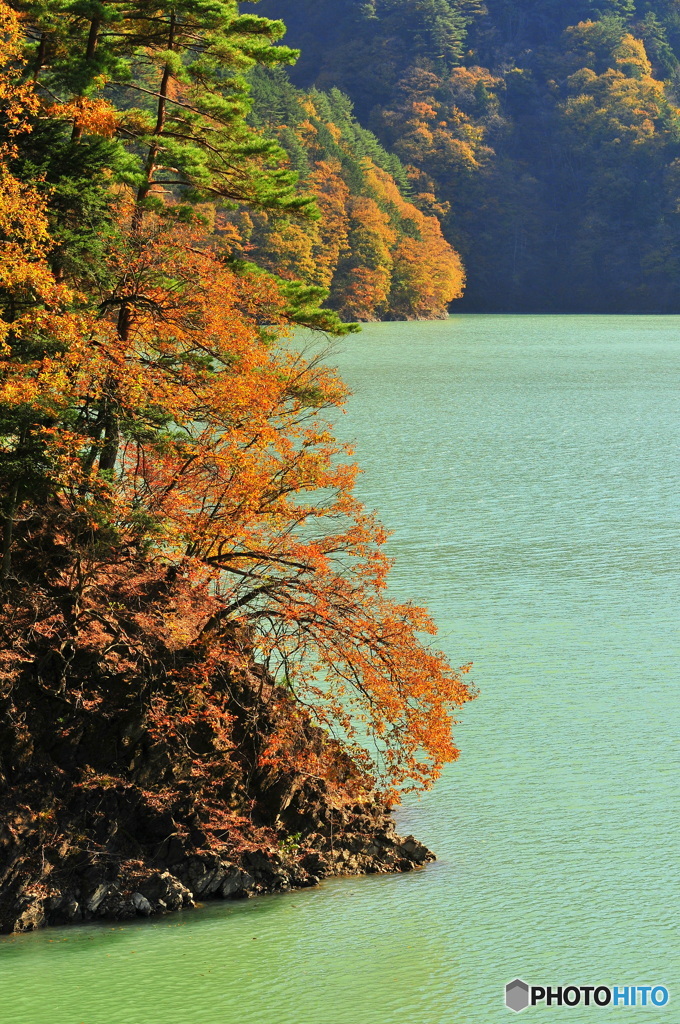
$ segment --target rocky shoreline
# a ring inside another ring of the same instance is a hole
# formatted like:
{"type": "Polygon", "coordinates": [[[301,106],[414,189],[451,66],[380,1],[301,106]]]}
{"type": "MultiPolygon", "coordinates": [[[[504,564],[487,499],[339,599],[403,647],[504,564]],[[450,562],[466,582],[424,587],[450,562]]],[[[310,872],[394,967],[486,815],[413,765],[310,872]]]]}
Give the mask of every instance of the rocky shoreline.
{"type": "MultiPolygon", "coordinates": [[[[412,871],[435,857],[415,838],[398,836],[388,803],[362,765],[360,757],[319,728],[289,690],[278,686],[248,652],[248,637],[235,631],[209,643],[194,639],[183,648],[152,642],[144,607],[136,621],[128,610],[131,600],[121,589],[118,619],[105,620],[95,603],[80,606],[77,630],[63,637],[67,595],[55,587],[38,605],[31,591],[3,626],[0,648],[0,932],[9,933],[96,919],[122,920],[178,911],[209,899],[235,899],[311,886],[330,876],[412,871]]],[[[177,599],[176,585],[152,578],[143,597],[162,616],[164,604],[177,599]]]]}
{"type": "MultiPolygon", "coordinates": [[[[353,875],[412,871],[435,859],[433,854],[413,837],[399,837],[391,813],[377,800],[342,807],[336,799],[325,803],[317,790],[314,802],[306,803],[310,795],[303,785],[300,798],[289,805],[294,814],[308,822],[310,830],[304,838],[299,833],[282,838],[261,828],[257,843],[237,853],[233,848],[216,851],[186,849],[186,844],[165,839],[148,858],[125,859],[122,853],[149,849],[148,821],[146,836],[129,834],[126,852],[117,841],[84,857],[81,848],[69,849],[69,842],[77,842],[74,828],[59,850],[59,857],[35,858],[37,836],[28,828],[22,837],[4,822],[0,829],[0,932],[6,934],[99,919],[119,921],[165,914],[193,907],[207,900],[243,899],[263,894],[310,887],[331,876],[353,875]]],[[[113,830],[126,816],[117,800],[109,799],[110,809],[106,819],[113,830]]],[[[108,793],[128,801],[135,795],[108,793]]]]}
{"type": "MultiPolygon", "coordinates": [[[[349,829],[336,844],[334,851],[306,848],[300,856],[268,850],[251,851],[240,858],[240,863],[226,860],[216,853],[195,854],[163,870],[162,866],[90,868],[64,879],[56,890],[52,880],[50,896],[39,896],[15,892],[4,894],[0,908],[0,932],[7,934],[96,920],[123,921],[166,914],[190,908],[209,900],[243,899],[267,893],[282,892],[314,886],[327,877],[333,876],[412,871],[435,859],[433,854],[411,836],[405,839],[397,836],[393,821],[389,821],[367,833],[358,829],[353,835],[349,829]]],[[[359,814],[353,825],[360,826],[359,814]]]]}

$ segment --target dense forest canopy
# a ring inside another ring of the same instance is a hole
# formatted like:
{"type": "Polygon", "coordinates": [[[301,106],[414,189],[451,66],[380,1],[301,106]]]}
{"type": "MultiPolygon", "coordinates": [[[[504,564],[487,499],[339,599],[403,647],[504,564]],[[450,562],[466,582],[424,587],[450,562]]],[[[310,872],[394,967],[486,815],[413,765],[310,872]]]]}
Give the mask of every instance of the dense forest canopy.
{"type": "Polygon", "coordinates": [[[443,238],[437,203],[414,205],[409,179],[397,155],[388,152],[354,118],[350,101],[340,91],[300,93],[281,74],[261,73],[253,77],[253,121],[285,149],[304,189],[313,195],[323,216],[318,220],[244,213],[229,218],[237,232],[243,254],[287,280],[301,277],[328,292],[328,304],[346,318],[363,320],[420,319],[445,316],[449,303],[463,294],[464,272],[459,255],[443,238]]]}
{"type": "Polygon", "coordinates": [[[673,311],[680,310],[680,219],[678,211],[680,5],[674,0],[547,0],[377,0],[373,2],[262,0],[262,11],[284,18],[289,28],[286,42],[303,48],[303,57],[290,72],[293,83],[304,88],[340,89],[352,99],[356,115],[405,166],[415,197],[436,196],[447,240],[463,255],[468,281],[465,299],[455,308],[468,310],[673,311]]]}

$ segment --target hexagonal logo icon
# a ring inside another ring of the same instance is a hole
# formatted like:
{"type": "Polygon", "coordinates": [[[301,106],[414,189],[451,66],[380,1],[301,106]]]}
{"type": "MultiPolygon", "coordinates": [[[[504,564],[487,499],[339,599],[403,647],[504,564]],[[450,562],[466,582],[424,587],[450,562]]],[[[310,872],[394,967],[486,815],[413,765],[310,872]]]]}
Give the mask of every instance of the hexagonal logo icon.
{"type": "Polygon", "coordinates": [[[529,1006],[529,986],[520,979],[516,979],[506,986],[506,1006],[515,1012],[519,1012],[525,1009],[529,1006]]]}

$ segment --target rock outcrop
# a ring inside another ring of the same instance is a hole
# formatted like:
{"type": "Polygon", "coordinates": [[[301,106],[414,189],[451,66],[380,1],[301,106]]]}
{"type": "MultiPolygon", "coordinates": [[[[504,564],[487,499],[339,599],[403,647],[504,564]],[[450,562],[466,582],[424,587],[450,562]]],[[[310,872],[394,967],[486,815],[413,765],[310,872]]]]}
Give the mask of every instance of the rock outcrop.
{"type": "Polygon", "coordinates": [[[25,805],[18,806],[6,791],[2,801],[3,824],[0,833],[0,932],[15,932],[96,919],[123,920],[177,911],[207,900],[247,898],[259,894],[312,886],[329,876],[411,871],[434,859],[433,854],[414,838],[397,836],[392,816],[378,798],[343,802],[341,792],[297,779],[301,783],[285,811],[303,831],[292,833],[279,820],[277,828],[255,823],[260,815],[224,842],[221,849],[206,849],[199,835],[161,835],[170,825],[176,833],[181,821],[153,815],[140,790],[131,785],[103,790],[93,785],[84,800],[79,792],[60,792],[60,807],[49,820],[60,837],[56,846],[35,813],[25,805]]]}
{"type": "MultiPolygon", "coordinates": [[[[264,680],[255,665],[237,680],[231,678],[234,746],[226,752],[211,748],[209,731],[203,734],[201,758],[192,757],[152,734],[145,713],[102,715],[101,709],[71,713],[65,737],[59,699],[43,692],[31,718],[15,719],[7,703],[0,737],[0,932],[12,932],[97,919],[123,920],[180,910],[210,899],[235,899],[314,885],[332,875],[412,871],[435,857],[412,837],[398,836],[390,810],[344,751],[295,707],[287,693],[264,680]],[[291,710],[296,724],[288,744],[306,748],[333,768],[324,780],[294,768],[264,764],[260,751],[283,714],[289,726],[291,710]],[[218,786],[213,772],[192,779],[196,762],[218,761],[218,786]]],[[[200,746],[196,733],[187,742],[200,746]]]]}
{"type": "Polygon", "coordinates": [[[23,557],[22,576],[37,581],[9,594],[0,621],[0,931],[9,932],[104,918],[118,920],[180,910],[209,899],[232,899],[314,885],[331,875],[412,870],[435,858],[416,839],[398,837],[389,808],[355,751],[349,750],[318,727],[288,689],[278,686],[252,655],[252,638],[239,627],[206,630],[202,592],[173,570],[142,563],[113,564],[74,593],[71,548],[54,530],[34,533],[23,557]],[[187,630],[178,635],[162,628],[165,614],[180,607],[187,630]]]}

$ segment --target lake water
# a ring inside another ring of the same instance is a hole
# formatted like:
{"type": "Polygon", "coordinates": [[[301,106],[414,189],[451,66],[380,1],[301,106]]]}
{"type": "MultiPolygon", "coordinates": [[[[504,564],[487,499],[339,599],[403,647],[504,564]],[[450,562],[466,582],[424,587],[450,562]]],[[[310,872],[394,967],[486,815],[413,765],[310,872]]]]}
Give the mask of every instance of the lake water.
{"type": "MultiPolygon", "coordinates": [[[[335,880],[311,891],[211,907],[180,916],[125,926],[85,926],[0,941],[1,1024],[493,1024],[514,1018],[503,1006],[504,985],[518,976],[533,984],[669,985],[672,1002],[666,1010],[629,1010],[679,1021],[680,967],[678,932],[680,833],[678,797],[680,460],[680,317],[454,316],[448,322],[374,325],[343,343],[335,361],[356,392],[341,426],[365,468],[359,491],[393,531],[394,594],[427,603],[441,626],[440,644],[457,665],[473,660],[481,698],[465,708],[456,734],[463,755],[430,794],[403,807],[399,822],[438,852],[439,862],[416,875],[335,880]]],[[[612,1008],[529,1010],[526,1016],[577,1023],[610,1017],[612,1008]]]]}

